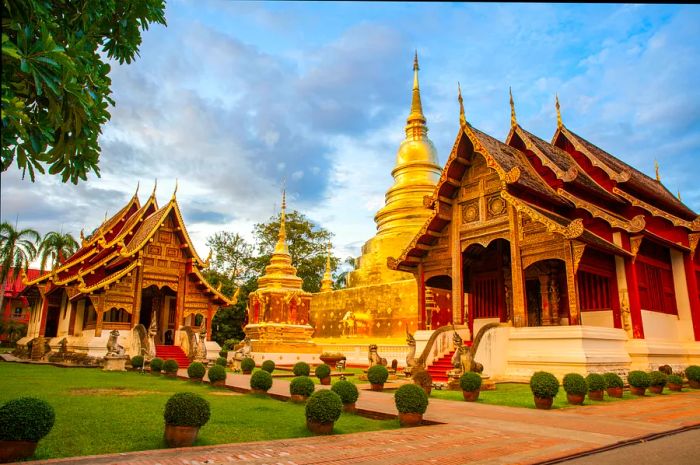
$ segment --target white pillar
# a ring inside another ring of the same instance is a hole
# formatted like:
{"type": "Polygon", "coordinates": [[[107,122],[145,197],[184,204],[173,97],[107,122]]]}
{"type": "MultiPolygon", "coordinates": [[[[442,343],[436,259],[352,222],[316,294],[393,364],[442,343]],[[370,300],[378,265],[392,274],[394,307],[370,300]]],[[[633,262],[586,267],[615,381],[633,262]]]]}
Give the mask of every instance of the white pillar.
{"type": "Polygon", "coordinates": [[[683,255],[681,252],[674,249],[670,249],[672,270],[676,303],[678,315],[678,334],[681,340],[694,341],[694,337],[690,303],[684,264],[683,255]]]}

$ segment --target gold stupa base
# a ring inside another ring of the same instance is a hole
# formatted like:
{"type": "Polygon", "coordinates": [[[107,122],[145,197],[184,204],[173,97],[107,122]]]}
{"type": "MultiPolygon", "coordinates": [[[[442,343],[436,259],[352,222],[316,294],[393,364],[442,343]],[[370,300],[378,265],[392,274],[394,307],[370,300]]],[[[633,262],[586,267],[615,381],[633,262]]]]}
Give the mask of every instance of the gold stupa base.
{"type": "Polygon", "coordinates": [[[320,354],[323,349],[310,340],[314,330],[310,325],[298,325],[279,323],[261,323],[247,325],[244,329],[246,335],[251,341],[251,351],[257,353],[303,353],[320,354]]]}

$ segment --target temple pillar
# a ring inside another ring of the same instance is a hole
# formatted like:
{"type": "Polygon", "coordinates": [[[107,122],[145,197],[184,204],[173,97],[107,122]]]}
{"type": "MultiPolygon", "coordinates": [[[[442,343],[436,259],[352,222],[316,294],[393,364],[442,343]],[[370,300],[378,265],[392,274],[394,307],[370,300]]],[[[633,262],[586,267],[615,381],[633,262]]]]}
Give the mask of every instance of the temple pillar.
{"type": "Polygon", "coordinates": [[[426,330],[426,304],[425,300],[426,296],[424,269],[422,261],[418,266],[417,281],[418,279],[418,294],[417,292],[418,303],[417,307],[419,312],[418,328],[416,329],[422,330],[426,330]]]}
{"type": "Polygon", "coordinates": [[[183,318],[185,299],[186,295],[187,281],[186,273],[185,275],[184,271],[180,273],[177,292],[176,301],[175,340],[178,340],[180,328],[184,325],[183,318]]]}
{"type": "Polygon", "coordinates": [[[683,255],[683,260],[689,298],[690,310],[693,327],[693,333],[695,341],[700,341],[700,290],[693,258],[693,253],[683,255]]]}
{"type": "Polygon", "coordinates": [[[132,321],[131,328],[133,329],[140,321],[140,317],[142,294],[143,271],[141,266],[136,266],[136,276],[134,280],[135,290],[134,295],[132,321]]]}
{"type": "Polygon", "coordinates": [[[689,340],[698,340],[695,338],[696,330],[693,319],[692,296],[690,292],[690,282],[688,274],[686,270],[685,257],[690,255],[678,250],[671,248],[670,253],[674,289],[679,325],[679,332],[682,339],[689,340]]]}
{"type": "Polygon", "coordinates": [[[101,337],[103,323],[104,307],[104,300],[105,300],[103,295],[99,295],[91,298],[92,302],[95,307],[96,314],[95,333],[95,337],[101,337]]]}
{"type": "Polygon", "coordinates": [[[206,338],[207,340],[211,340],[212,327],[212,321],[214,312],[210,302],[208,305],[208,307],[206,319],[206,338]]]}
{"type": "Polygon", "coordinates": [[[45,335],[47,319],[48,308],[49,300],[49,296],[46,294],[44,294],[41,306],[40,322],[39,327],[39,337],[44,337],[45,335]]]}
{"type": "Polygon", "coordinates": [[[540,283],[541,307],[541,312],[542,320],[541,322],[542,326],[548,326],[552,325],[552,319],[550,302],[549,289],[549,284],[550,278],[549,274],[539,275],[538,279],[540,283]]]}
{"type": "Polygon", "coordinates": [[[68,326],[68,335],[73,336],[75,333],[75,324],[77,312],[77,303],[69,300],[67,304],[69,307],[70,314],[68,326]]]}
{"type": "Polygon", "coordinates": [[[514,327],[520,327],[527,326],[527,308],[525,296],[525,283],[520,250],[520,226],[518,220],[518,213],[512,205],[508,205],[510,233],[510,240],[512,288],[512,301],[513,323],[514,327]]]}
{"type": "Polygon", "coordinates": [[[581,322],[576,289],[576,271],[579,264],[575,263],[573,249],[574,245],[570,241],[569,245],[565,248],[565,263],[566,277],[569,311],[569,325],[580,325],[581,322]]]}
{"type": "Polygon", "coordinates": [[[459,225],[461,225],[461,209],[454,208],[451,222],[450,223],[450,232],[449,236],[450,240],[451,267],[452,285],[452,293],[451,298],[452,308],[452,312],[451,322],[455,322],[460,321],[463,310],[463,281],[462,258],[462,253],[460,237],[459,225]]]}
{"type": "Polygon", "coordinates": [[[636,266],[634,264],[633,260],[628,258],[629,259],[625,259],[625,273],[627,280],[627,286],[629,297],[629,305],[632,330],[632,337],[635,339],[644,339],[644,331],[641,311],[641,307],[636,266]]]}

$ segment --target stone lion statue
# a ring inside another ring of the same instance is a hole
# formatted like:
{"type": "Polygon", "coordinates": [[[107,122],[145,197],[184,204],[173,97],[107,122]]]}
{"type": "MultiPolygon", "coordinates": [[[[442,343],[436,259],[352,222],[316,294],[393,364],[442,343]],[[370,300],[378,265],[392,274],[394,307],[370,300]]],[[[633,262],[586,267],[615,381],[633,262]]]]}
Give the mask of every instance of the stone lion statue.
{"type": "Polygon", "coordinates": [[[125,355],[125,350],[123,346],[118,343],[119,331],[117,330],[112,330],[107,344],[107,356],[121,356],[125,355]]]}
{"type": "Polygon", "coordinates": [[[240,363],[244,358],[249,357],[252,351],[251,341],[249,337],[245,337],[243,341],[239,344],[238,348],[234,351],[232,359],[235,370],[240,367],[240,363]]]}
{"type": "Polygon", "coordinates": [[[383,358],[378,355],[378,348],[377,344],[370,344],[369,347],[368,359],[369,361],[369,367],[376,365],[380,365],[387,366],[388,364],[387,359],[383,358]]]}

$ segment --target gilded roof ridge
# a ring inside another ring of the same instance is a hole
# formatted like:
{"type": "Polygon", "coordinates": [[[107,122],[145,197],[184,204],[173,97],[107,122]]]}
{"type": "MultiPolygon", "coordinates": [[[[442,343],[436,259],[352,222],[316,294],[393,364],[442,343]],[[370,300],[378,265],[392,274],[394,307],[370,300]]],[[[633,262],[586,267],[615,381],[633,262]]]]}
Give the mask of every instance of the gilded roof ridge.
{"type": "Polygon", "coordinates": [[[127,274],[140,264],[138,260],[135,260],[123,269],[117,272],[105,277],[101,280],[89,286],[79,287],[78,289],[81,293],[86,294],[102,288],[121,278],[127,274]]]}
{"type": "Polygon", "coordinates": [[[228,305],[233,305],[234,303],[233,299],[228,297],[224,294],[218,289],[213,287],[203,275],[199,269],[193,266],[191,273],[197,276],[202,283],[215,295],[219,297],[222,300],[228,305]]]}

